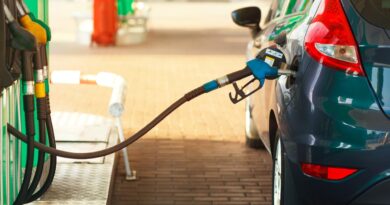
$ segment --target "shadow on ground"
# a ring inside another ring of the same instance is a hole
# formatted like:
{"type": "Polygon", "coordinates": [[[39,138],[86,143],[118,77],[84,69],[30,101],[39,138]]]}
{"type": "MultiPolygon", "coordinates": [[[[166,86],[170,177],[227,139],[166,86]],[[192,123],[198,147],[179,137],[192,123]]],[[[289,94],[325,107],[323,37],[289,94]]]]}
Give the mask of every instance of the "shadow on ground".
{"type": "Polygon", "coordinates": [[[138,142],[128,148],[132,167],[137,171],[138,181],[124,181],[125,173],[122,158],[118,158],[119,160],[113,192],[112,204],[208,204],[271,204],[271,160],[269,154],[265,151],[249,149],[243,143],[235,142],[222,142],[198,140],[182,140],[146,139],[138,142]]]}

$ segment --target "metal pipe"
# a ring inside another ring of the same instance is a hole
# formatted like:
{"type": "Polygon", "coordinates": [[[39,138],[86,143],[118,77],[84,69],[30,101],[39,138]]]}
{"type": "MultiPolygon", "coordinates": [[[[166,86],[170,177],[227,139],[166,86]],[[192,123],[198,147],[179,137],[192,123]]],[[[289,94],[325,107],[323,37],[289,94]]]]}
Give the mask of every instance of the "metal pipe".
{"type": "MultiPolygon", "coordinates": [[[[128,157],[127,147],[123,148],[125,149],[122,149],[124,163],[125,167],[126,175],[126,179],[134,179],[133,173],[131,169],[130,163],[128,157]]],[[[115,119],[118,132],[120,142],[126,141],[125,140],[123,130],[122,122],[120,118],[118,117],[115,118],[115,119]]]]}
{"type": "Polygon", "coordinates": [[[18,11],[21,16],[25,16],[26,14],[26,13],[21,5],[17,0],[16,2],[16,6],[18,11]]]}
{"type": "Polygon", "coordinates": [[[31,12],[28,7],[23,0],[20,0],[21,4],[24,9],[25,12],[27,13],[31,13],[31,12]]]}
{"type": "MultiPolygon", "coordinates": [[[[20,140],[16,140],[18,149],[17,152],[17,169],[17,183],[16,188],[19,189],[21,185],[21,181],[20,181],[22,173],[21,172],[21,158],[22,152],[21,154],[22,141],[20,140]]],[[[21,95],[20,88],[20,80],[18,80],[17,83],[16,87],[17,91],[16,94],[16,98],[17,106],[16,104],[17,109],[18,127],[19,130],[21,130],[21,123],[22,125],[21,116],[21,105],[20,93],[21,95]]]]}
{"type": "MultiPolygon", "coordinates": [[[[1,183],[0,190],[0,199],[3,200],[4,196],[3,197],[4,192],[3,187],[3,167],[1,164],[0,169],[0,185],[1,183]]],[[[1,109],[0,116],[0,122],[3,123],[3,116],[4,112],[3,107],[3,100],[4,90],[1,91],[0,104],[0,111],[1,109]]],[[[0,161],[2,164],[3,160],[3,153],[4,152],[0,151],[0,161]]],[[[0,129],[1,138],[5,137],[4,136],[3,129],[0,129]]],[[[0,140],[0,148],[3,149],[3,140],[0,140]]],[[[2,202],[2,201],[0,202],[1,204],[2,202]]]]}
{"type": "Polygon", "coordinates": [[[3,4],[4,8],[4,12],[7,20],[8,22],[12,22],[16,20],[15,19],[11,12],[10,11],[7,5],[3,4]]]}
{"type": "MultiPolygon", "coordinates": [[[[6,193],[7,195],[6,200],[6,204],[9,205],[10,203],[10,148],[10,136],[8,132],[7,134],[7,138],[9,139],[5,139],[5,148],[6,152],[5,156],[6,160],[5,163],[6,183],[6,193]]],[[[8,110],[7,116],[5,121],[7,122],[5,123],[10,123],[10,117],[9,119],[10,113],[10,89],[12,88],[6,88],[6,93],[7,99],[5,100],[6,102],[6,106],[5,106],[8,110]]]]}

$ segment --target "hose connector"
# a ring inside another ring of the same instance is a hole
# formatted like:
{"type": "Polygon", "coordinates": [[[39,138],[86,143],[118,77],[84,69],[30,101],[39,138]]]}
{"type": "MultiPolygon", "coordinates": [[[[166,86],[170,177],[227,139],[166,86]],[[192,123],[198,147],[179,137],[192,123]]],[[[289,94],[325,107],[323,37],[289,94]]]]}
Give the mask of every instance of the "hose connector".
{"type": "Polygon", "coordinates": [[[35,97],[39,99],[44,98],[46,97],[46,93],[45,84],[44,82],[37,82],[39,83],[35,83],[35,97]]]}
{"type": "Polygon", "coordinates": [[[23,87],[24,95],[35,95],[35,85],[34,81],[24,81],[23,85],[24,85],[23,87]]]}

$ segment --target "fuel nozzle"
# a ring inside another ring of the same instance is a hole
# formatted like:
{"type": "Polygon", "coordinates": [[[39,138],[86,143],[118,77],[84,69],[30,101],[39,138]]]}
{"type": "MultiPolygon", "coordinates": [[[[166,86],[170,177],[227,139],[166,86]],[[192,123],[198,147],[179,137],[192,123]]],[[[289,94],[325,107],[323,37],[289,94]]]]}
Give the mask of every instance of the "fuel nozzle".
{"type": "Polygon", "coordinates": [[[23,16],[19,19],[24,27],[31,32],[32,32],[37,39],[39,44],[40,44],[39,53],[40,54],[42,63],[44,76],[45,80],[46,90],[47,92],[49,89],[48,74],[49,70],[48,65],[48,59],[46,45],[50,40],[51,42],[51,30],[49,26],[45,23],[39,19],[35,17],[35,16],[30,10],[23,0],[17,0],[16,3],[19,13],[23,16]]]}
{"type": "Polygon", "coordinates": [[[255,77],[252,79],[243,86],[239,87],[236,82],[232,82],[235,93],[229,93],[230,101],[235,104],[242,101],[262,88],[264,84],[266,79],[271,80],[275,79],[282,75],[287,76],[291,76],[295,77],[296,72],[290,69],[290,67],[287,62],[287,58],[284,52],[277,48],[277,46],[272,46],[261,51],[254,60],[247,62],[247,67],[251,72],[251,74],[255,77]],[[254,82],[259,81],[259,85],[252,87],[251,91],[246,92],[252,83],[256,83],[254,82]]]}
{"type": "Polygon", "coordinates": [[[42,45],[46,45],[47,41],[47,37],[46,30],[41,26],[37,23],[32,20],[29,15],[27,15],[19,1],[16,1],[16,6],[19,13],[21,17],[20,16],[19,21],[24,28],[34,35],[36,39],[38,44],[42,45]]]}
{"type": "MultiPolygon", "coordinates": [[[[295,75],[295,72],[291,71],[287,69],[279,69],[275,67],[270,66],[270,64],[263,60],[257,58],[247,62],[247,66],[243,69],[232,73],[217,79],[209,82],[203,85],[204,92],[210,92],[216,89],[220,88],[229,84],[233,84],[235,90],[235,94],[229,93],[230,100],[235,104],[243,100],[262,88],[264,84],[266,79],[274,79],[282,75],[295,75]],[[253,78],[243,86],[240,88],[236,82],[240,80],[249,76],[253,76],[253,78]],[[254,82],[259,81],[258,87],[247,93],[245,90],[254,82]]],[[[280,65],[284,68],[289,67],[284,63],[280,65]]]]}
{"type": "MultiPolygon", "coordinates": [[[[4,14],[6,21],[9,32],[10,30],[11,37],[10,42],[10,46],[14,49],[19,50],[36,51],[36,45],[35,37],[33,36],[27,31],[20,26],[12,14],[7,6],[3,3],[4,14]]],[[[12,65],[4,65],[0,71],[0,85],[1,89],[5,88],[13,84],[14,81],[19,78],[21,71],[15,67],[12,67],[12,65]]],[[[1,62],[6,62],[4,58],[1,62]]]]}
{"type": "Polygon", "coordinates": [[[51,41],[51,30],[49,26],[45,23],[39,19],[35,17],[35,16],[30,10],[23,0],[20,0],[20,4],[26,14],[30,17],[32,21],[38,24],[45,29],[46,33],[46,38],[47,42],[51,41]]]}
{"type": "Polygon", "coordinates": [[[262,50],[255,59],[247,62],[246,68],[240,71],[235,72],[211,82],[205,85],[205,90],[208,92],[214,89],[224,86],[228,84],[232,84],[235,91],[235,93],[229,93],[230,101],[235,104],[242,101],[262,88],[264,84],[266,79],[270,80],[275,79],[282,75],[289,76],[295,76],[296,72],[290,69],[290,67],[287,62],[287,57],[277,46],[273,46],[262,50]],[[246,83],[240,88],[236,82],[237,81],[247,77],[252,75],[253,77],[250,81],[246,83]],[[254,86],[249,89],[250,85],[258,81],[259,82],[258,86],[254,86]]]}
{"type": "Polygon", "coordinates": [[[21,50],[36,51],[37,45],[37,43],[35,37],[28,31],[20,26],[18,22],[17,22],[7,6],[3,3],[5,15],[7,20],[7,25],[10,32],[12,36],[11,40],[11,44],[12,48],[19,50],[21,50]]]}

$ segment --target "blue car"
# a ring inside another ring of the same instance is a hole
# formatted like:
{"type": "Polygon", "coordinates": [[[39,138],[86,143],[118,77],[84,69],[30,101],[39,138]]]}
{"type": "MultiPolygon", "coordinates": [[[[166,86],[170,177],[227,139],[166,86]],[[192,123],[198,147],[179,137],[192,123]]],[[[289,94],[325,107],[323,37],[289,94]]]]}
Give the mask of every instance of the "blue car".
{"type": "Polygon", "coordinates": [[[279,50],[290,69],[298,73],[294,76],[282,76],[274,80],[268,80],[262,89],[251,96],[247,102],[246,111],[247,121],[246,132],[248,145],[255,147],[264,147],[272,154],[274,163],[273,174],[273,205],[381,205],[390,204],[390,0],[273,0],[271,7],[261,24],[261,10],[256,7],[246,7],[232,12],[234,23],[251,29],[252,39],[248,45],[247,59],[261,58],[273,66],[279,60],[277,55],[272,56],[272,51],[279,50]]]}

